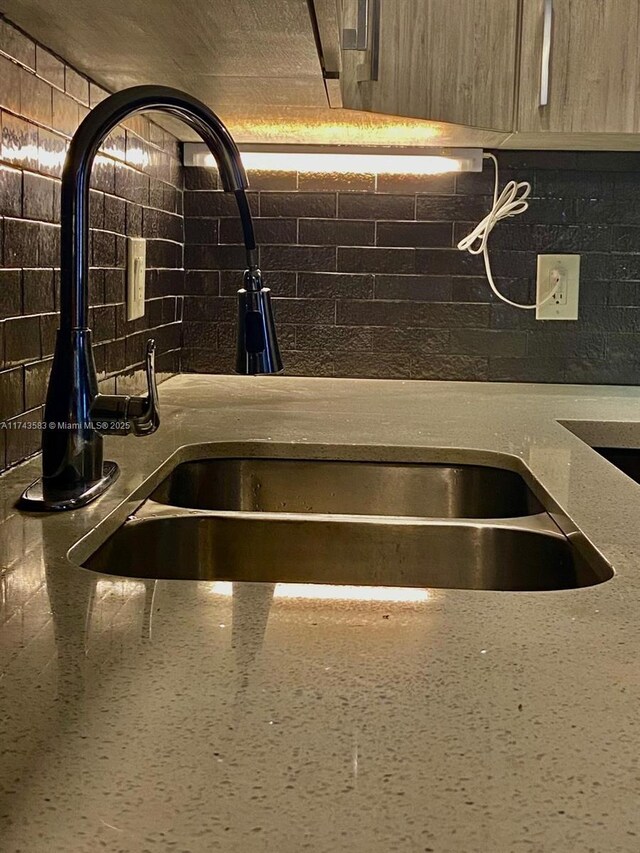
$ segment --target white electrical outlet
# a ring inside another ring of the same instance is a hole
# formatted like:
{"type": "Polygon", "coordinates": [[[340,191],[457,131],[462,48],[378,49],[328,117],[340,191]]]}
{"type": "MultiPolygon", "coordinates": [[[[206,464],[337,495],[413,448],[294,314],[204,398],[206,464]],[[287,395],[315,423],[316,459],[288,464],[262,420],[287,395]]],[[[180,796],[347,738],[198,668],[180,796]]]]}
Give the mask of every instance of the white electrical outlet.
{"type": "Polygon", "coordinates": [[[550,254],[537,256],[536,320],[578,320],[580,254],[550,254]]]}
{"type": "Polygon", "coordinates": [[[127,319],[132,320],[144,316],[145,310],[146,250],[146,239],[129,237],[127,241],[127,319]]]}

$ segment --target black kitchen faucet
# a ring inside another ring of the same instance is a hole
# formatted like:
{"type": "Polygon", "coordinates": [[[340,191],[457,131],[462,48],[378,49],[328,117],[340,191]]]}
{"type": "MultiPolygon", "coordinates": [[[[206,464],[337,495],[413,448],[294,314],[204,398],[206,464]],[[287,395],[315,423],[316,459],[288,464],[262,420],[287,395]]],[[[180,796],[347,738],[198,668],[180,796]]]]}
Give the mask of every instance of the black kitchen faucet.
{"type": "Polygon", "coordinates": [[[178,117],[198,133],[209,148],[217,164],[223,189],[236,195],[247,258],[243,286],[238,293],[238,315],[237,372],[249,374],[278,373],[282,368],[268,288],[264,287],[258,263],[253,224],[245,192],[248,184],[237,146],[223,123],[205,104],[180,91],[167,87],[141,86],[129,88],[106,98],[85,117],[71,140],[62,175],[61,194],[61,296],[60,321],[46,399],[42,445],[42,477],[25,490],[18,505],[27,510],[66,510],[83,506],[103,493],[119,475],[117,463],[103,461],[103,435],[150,435],[160,424],[155,373],[155,343],[149,339],[146,352],[147,395],[143,396],[111,395],[99,393],[88,318],[89,240],[89,189],[91,168],[98,149],[115,126],[132,115],[149,110],[160,111],[178,117]]]}

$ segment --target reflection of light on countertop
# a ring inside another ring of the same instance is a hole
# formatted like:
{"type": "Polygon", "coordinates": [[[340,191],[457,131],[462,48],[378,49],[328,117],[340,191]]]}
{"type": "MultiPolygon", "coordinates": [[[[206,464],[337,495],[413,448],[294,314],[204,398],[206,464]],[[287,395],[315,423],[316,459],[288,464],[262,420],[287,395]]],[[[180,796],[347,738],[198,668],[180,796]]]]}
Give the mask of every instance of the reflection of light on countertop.
{"type": "MultiPolygon", "coordinates": [[[[275,589],[274,598],[326,600],[388,602],[423,602],[429,600],[431,595],[428,589],[412,588],[357,586],[302,583],[277,583],[275,589]]],[[[210,593],[216,595],[229,596],[233,594],[233,582],[218,581],[211,583],[209,589],[210,593]]]]}
{"type": "Polygon", "coordinates": [[[126,579],[121,580],[98,580],[96,586],[96,593],[99,598],[108,595],[131,596],[144,594],[146,590],[145,582],[140,580],[126,579]]]}

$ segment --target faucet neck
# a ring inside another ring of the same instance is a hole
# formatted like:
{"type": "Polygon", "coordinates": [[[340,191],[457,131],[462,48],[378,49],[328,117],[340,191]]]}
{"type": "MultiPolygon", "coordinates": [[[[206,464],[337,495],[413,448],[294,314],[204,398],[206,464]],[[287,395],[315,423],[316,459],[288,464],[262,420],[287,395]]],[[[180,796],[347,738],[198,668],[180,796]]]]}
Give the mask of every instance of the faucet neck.
{"type": "Polygon", "coordinates": [[[44,510],[72,509],[86,504],[104,491],[117,476],[117,465],[103,460],[103,434],[123,434],[150,435],[159,425],[154,365],[154,345],[151,341],[147,354],[147,397],[100,394],[88,325],[89,229],[89,194],[91,170],[97,152],[111,130],[126,118],[146,110],[161,111],[180,118],[200,134],[215,158],[224,190],[235,193],[242,222],[249,266],[256,269],[256,248],[250,209],[245,193],[247,182],[238,149],[222,122],[206,105],[184,93],[165,87],[141,86],[124,90],[105,99],[83,120],[71,141],[62,176],[61,201],[61,293],[60,321],[45,407],[45,424],[42,440],[43,478],[23,493],[20,505],[24,508],[44,510]]]}
{"type": "Polygon", "coordinates": [[[215,158],[224,190],[235,193],[240,213],[249,261],[255,262],[256,247],[250,211],[244,191],[248,184],[237,147],[223,123],[204,103],[175,89],[155,86],[139,86],[124,90],[108,97],[94,108],[82,122],[71,142],[63,170],[61,192],[61,299],[60,328],[66,330],[88,328],[89,218],[89,193],[91,169],[97,152],[110,132],[125,119],[140,112],[151,110],[164,112],[181,119],[201,136],[215,158]]]}

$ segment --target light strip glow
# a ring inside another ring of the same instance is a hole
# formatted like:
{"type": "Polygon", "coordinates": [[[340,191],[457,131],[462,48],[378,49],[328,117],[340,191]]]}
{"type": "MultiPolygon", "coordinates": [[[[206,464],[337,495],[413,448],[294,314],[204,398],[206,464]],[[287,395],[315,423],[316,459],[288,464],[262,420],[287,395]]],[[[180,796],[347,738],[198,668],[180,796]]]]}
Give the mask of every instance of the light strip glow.
{"type": "MultiPolygon", "coordinates": [[[[461,162],[451,157],[433,156],[369,154],[307,153],[252,152],[241,152],[243,164],[248,169],[275,171],[291,171],[321,173],[335,173],[346,174],[350,173],[421,174],[439,174],[448,172],[461,171],[461,162]]],[[[209,155],[212,162],[213,157],[209,155]]]]}
{"type": "MultiPolygon", "coordinates": [[[[384,602],[423,602],[429,600],[430,594],[428,590],[415,588],[358,586],[296,583],[277,583],[275,589],[273,598],[325,600],[361,601],[384,602]]],[[[211,583],[210,592],[215,595],[232,596],[233,592],[233,586],[232,582],[219,581],[211,583]]]]}
{"type": "MultiPolygon", "coordinates": [[[[359,148],[355,150],[297,146],[283,146],[279,149],[241,150],[241,158],[246,169],[255,170],[323,173],[396,174],[427,175],[466,171],[482,171],[482,151],[478,149],[385,149],[373,148],[369,150],[359,148]]],[[[184,166],[215,167],[215,159],[205,145],[198,143],[184,143],[184,166]]]]}

